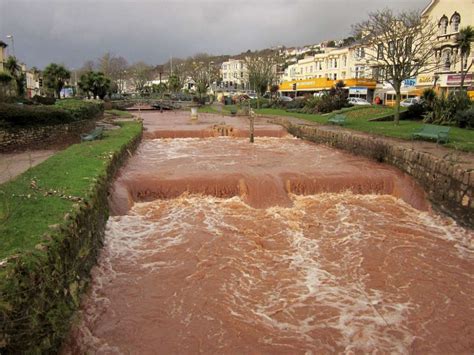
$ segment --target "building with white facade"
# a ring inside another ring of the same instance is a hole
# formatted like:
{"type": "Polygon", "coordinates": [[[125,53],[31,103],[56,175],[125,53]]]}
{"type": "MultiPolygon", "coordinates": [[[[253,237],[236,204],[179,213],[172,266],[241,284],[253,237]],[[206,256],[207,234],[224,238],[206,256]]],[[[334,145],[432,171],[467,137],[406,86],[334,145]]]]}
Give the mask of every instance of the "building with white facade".
{"type": "Polygon", "coordinates": [[[238,90],[244,90],[249,88],[248,78],[246,65],[244,60],[235,59],[231,59],[222,63],[221,68],[221,73],[222,87],[226,88],[238,90]]]}

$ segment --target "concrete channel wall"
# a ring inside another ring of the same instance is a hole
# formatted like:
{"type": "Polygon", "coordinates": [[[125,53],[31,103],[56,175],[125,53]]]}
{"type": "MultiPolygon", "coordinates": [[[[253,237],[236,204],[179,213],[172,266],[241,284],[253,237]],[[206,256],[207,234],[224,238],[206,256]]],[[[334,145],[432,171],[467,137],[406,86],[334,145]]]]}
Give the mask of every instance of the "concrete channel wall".
{"type": "Polygon", "coordinates": [[[444,159],[428,152],[421,151],[406,144],[397,144],[397,140],[352,132],[342,129],[327,129],[313,125],[295,124],[285,117],[271,118],[272,122],[282,125],[294,136],[310,141],[327,145],[382,162],[388,163],[398,168],[402,171],[412,176],[425,190],[434,207],[449,215],[463,225],[474,228],[474,170],[459,162],[459,159],[444,159]]]}

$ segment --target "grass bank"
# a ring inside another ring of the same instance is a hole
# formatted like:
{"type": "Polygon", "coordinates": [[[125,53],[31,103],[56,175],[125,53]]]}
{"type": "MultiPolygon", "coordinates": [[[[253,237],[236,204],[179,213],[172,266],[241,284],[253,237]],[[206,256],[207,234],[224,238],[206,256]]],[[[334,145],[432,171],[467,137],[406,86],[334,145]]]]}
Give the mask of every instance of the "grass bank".
{"type": "MultiPolygon", "coordinates": [[[[370,120],[377,119],[393,115],[394,111],[393,108],[372,106],[364,108],[357,107],[343,110],[347,118],[347,122],[344,127],[358,131],[390,137],[410,140],[413,132],[421,128],[424,123],[420,121],[402,120],[399,125],[395,125],[392,121],[368,121],[370,120]]],[[[474,130],[463,129],[456,127],[451,127],[450,136],[450,142],[444,146],[464,151],[474,152],[474,130]]],[[[259,115],[272,115],[298,118],[321,124],[328,124],[328,119],[332,117],[335,113],[323,115],[317,114],[306,114],[294,112],[289,112],[282,109],[262,109],[256,110],[259,115]]]]}
{"type": "Polygon", "coordinates": [[[105,110],[105,114],[111,115],[112,116],[116,116],[122,118],[133,118],[133,116],[130,112],[116,109],[111,109],[109,110],[105,110]]]}
{"type": "Polygon", "coordinates": [[[102,140],[74,145],[50,158],[11,181],[0,186],[0,305],[0,353],[32,353],[55,352],[69,328],[69,319],[79,305],[81,292],[87,287],[91,267],[95,264],[102,242],[106,221],[108,217],[107,192],[110,183],[117,170],[140,141],[142,126],[137,122],[121,123],[121,129],[106,131],[102,140]]]}

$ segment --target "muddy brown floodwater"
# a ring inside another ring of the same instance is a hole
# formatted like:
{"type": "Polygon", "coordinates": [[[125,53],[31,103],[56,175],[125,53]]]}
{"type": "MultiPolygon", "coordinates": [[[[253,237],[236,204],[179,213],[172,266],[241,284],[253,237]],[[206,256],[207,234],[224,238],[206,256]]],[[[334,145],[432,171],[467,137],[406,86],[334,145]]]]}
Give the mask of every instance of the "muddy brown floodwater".
{"type": "Polygon", "coordinates": [[[454,221],[431,211],[423,192],[412,179],[391,167],[286,136],[280,128],[257,120],[257,142],[251,146],[245,138],[246,119],[202,115],[198,123],[190,123],[187,113],[142,113],[148,137],[120,173],[111,191],[110,203],[113,214],[107,225],[105,244],[98,266],[94,268],[92,288],[82,303],[79,319],[62,353],[137,354],[314,354],[335,352],[356,353],[472,353],[474,349],[474,272],[473,231],[459,227],[454,221]]]}

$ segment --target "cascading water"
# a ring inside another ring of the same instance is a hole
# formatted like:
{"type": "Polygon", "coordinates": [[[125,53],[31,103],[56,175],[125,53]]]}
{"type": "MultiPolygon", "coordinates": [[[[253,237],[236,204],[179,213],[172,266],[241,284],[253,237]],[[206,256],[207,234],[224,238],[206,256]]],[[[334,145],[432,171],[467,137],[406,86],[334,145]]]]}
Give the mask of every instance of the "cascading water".
{"type": "Polygon", "coordinates": [[[290,138],[258,138],[252,146],[246,139],[222,137],[205,139],[193,138],[147,140],[122,171],[111,192],[111,208],[115,215],[109,219],[104,247],[98,265],[94,270],[91,291],[83,302],[79,324],[75,326],[63,352],[145,354],[164,353],[269,353],[313,354],[332,352],[459,353],[473,351],[472,333],[474,276],[473,232],[460,227],[450,219],[431,212],[422,192],[412,180],[393,168],[337,151],[290,138]]]}

